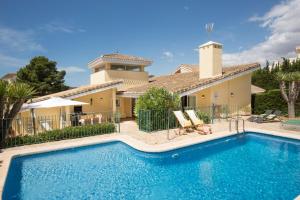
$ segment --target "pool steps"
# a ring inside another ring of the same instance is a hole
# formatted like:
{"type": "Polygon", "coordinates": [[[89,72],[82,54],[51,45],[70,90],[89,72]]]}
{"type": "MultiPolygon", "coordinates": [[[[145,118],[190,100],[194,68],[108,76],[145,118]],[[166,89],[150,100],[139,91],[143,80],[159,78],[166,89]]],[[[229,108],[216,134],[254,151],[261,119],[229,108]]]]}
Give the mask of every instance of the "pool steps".
{"type": "Polygon", "coordinates": [[[232,129],[232,121],[236,122],[235,123],[235,129],[237,133],[245,133],[245,120],[241,118],[230,118],[229,121],[229,130],[231,133],[232,129]],[[239,131],[239,121],[242,121],[242,132],[239,131]]]}

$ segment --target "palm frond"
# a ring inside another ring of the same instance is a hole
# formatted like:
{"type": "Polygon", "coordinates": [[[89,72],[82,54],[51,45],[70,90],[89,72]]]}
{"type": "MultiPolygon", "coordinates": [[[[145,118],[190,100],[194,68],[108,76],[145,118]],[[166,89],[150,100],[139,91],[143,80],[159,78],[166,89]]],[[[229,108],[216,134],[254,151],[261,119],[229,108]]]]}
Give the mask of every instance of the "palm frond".
{"type": "Polygon", "coordinates": [[[27,84],[23,83],[16,83],[12,84],[9,84],[7,90],[7,96],[12,99],[15,100],[26,100],[30,98],[34,95],[36,94],[36,92],[32,87],[27,84]]]}
{"type": "Polygon", "coordinates": [[[289,82],[296,81],[296,82],[300,81],[300,72],[278,72],[277,75],[277,79],[280,81],[285,81],[289,82]]]}

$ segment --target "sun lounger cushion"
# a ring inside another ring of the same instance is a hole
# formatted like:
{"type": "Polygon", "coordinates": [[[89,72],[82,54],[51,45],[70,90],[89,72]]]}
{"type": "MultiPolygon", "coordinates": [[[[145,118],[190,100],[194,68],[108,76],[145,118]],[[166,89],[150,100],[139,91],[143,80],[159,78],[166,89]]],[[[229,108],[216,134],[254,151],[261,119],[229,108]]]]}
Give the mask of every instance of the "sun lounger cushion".
{"type": "Polygon", "coordinates": [[[180,124],[183,128],[192,126],[192,125],[191,121],[186,119],[183,114],[182,111],[173,111],[176,117],[180,124]]]}
{"type": "Polygon", "coordinates": [[[196,116],[196,114],[194,110],[187,110],[186,112],[193,123],[193,124],[197,126],[202,125],[204,125],[204,122],[196,116]]]}

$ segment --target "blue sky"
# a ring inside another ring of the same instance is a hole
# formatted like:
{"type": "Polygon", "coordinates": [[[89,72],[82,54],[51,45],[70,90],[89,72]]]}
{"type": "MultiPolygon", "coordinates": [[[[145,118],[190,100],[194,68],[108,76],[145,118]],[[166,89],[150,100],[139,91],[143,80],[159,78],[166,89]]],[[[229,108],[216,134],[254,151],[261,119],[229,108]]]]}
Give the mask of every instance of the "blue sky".
{"type": "Polygon", "coordinates": [[[207,1],[189,0],[166,0],[162,1],[156,0],[112,0],[108,1],[90,0],[85,1],[37,0],[0,0],[0,75],[16,71],[27,63],[33,56],[42,55],[56,61],[59,69],[66,69],[67,73],[66,80],[67,84],[74,86],[89,84],[89,71],[87,67],[87,63],[102,54],[117,52],[140,56],[151,59],[155,62],[147,69],[150,73],[155,75],[171,73],[180,63],[198,63],[198,54],[195,50],[199,44],[209,41],[209,39],[204,27],[206,23],[212,22],[216,25],[210,39],[224,44],[224,64],[232,64],[256,61],[263,62],[267,59],[275,59],[282,56],[293,56],[293,50],[295,46],[300,44],[299,15],[300,11],[299,0],[282,1],[264,0],[239,1],[235,0],[222,1],[214,0],[207,1]]]}

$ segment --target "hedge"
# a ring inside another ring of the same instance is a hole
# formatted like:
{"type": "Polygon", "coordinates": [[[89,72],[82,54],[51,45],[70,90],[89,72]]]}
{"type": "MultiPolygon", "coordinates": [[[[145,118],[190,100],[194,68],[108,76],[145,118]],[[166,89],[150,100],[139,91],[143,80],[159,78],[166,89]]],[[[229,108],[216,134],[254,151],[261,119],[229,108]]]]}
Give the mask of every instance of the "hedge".
{"type": "MultiPolygon", "coordinates": [[[[270,90],[264,93],[254,95],[252,99],[253,110],[251,111],[255,114],[260,114],[265,112],[265,110],[271,109],[275,110],[279,110],[283,112],[283,114],[287,114],[288,113],[288,109],[286,101],[283,98],[279,89],[275,89],[277,90],[270,90]]],[[[295,105],[296,115],[299,116],[300,116],[300,99],[299,97],[295,105]]]]}
{"type": "Polygon", "coordinates": [[[101,123],[101,124],[70,127],[45,132],[34,135],[18,136],[5,139],[2,145],[2,148],[6,148],[10,147],[26,145],[33,144],[43,143],[52,141],[56,141],[68,139],[79,138],[88,136],[99,135],[116,132],[116,128],[115,124],[111,123],[101,123]]]}

